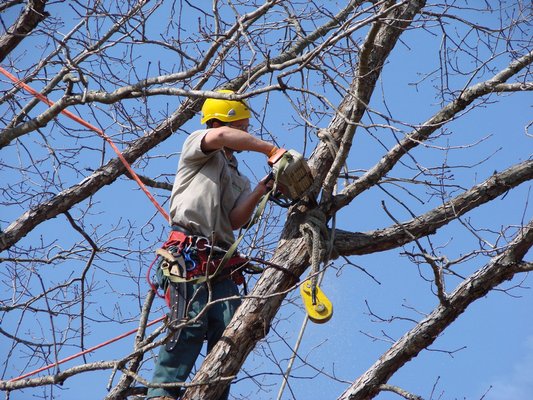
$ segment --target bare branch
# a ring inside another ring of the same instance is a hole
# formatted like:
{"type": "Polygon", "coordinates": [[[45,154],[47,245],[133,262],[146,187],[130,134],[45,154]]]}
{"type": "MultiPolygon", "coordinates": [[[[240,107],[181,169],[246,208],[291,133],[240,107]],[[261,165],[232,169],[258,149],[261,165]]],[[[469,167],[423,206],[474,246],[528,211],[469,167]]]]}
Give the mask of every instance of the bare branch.
{"type": "Polygon", "coordinates": [[[473,303],[484,296],[489,291],[520,272],[520,265],[524,256],[533,244],[533,221],[530,221],[516,236],[503,253],[495,257],[486,265],[459,285],[449,297],[449,305],[439,305],[431,314],[392,345],[390,349],[382,355],[380,359],[354,382],[338,399],[360,400],[372,398],[397,370],[431,344],[443,330],[447,327],[473,303]]]}
{"type": "Polygon", "coordinates": [[[412,149],[425,140],[439,128],[444,124],[452,120],[459,112],[464,110],[467,106],[477,99],[488,94],[493,93],[496,87],[523,69],[529,66],[533,61],[533,52],[531,52],[517,60],[513,61],[510,65],[492,78],[486,81],[475,85],[463,91],[459,97],[443,108],[430,119],[402,140],[393,148],[371,169],[358,180],[343,190],[342,193],[335,197],[334,202],[333,210],[337,210],[350,202],[355,197],[373,185],[386,175],[396,164],[400,159],[412,149]]]}
{"type": "Polygon", "coordinates": [[[430,234],[469,211],[494,199],[504,194],[511,189],[523,183],[533,179],[533,160],[528,160],[492,176],[482,183],[473,187],[467,191],[446,203],[416,218],[393,227],[366,233],[349,233],[338,230],[336,234],[335,249],[341,255],[368,254],[372,252],[386,250],[399,247],[413,240],[430,234]]]}
{"type": "MultiPolygon", "coordinates": [[[[47,0],[28,0],[28,4],[20,15],[16,22],[9,28],[5,34],[0,37],[0,62],[4,60],[11,51],[35,29],[39,23],[49,16],[48,12],[45,11],[47,0]]],[[[16,2],[10,1],[0,7],[0,13],[4,7],[9,7],[22,2],[22,1],[16,2]]]]}
{"type": "Polygon", "coordinates": [[[420,396],[412,394],[401,388],[396,386],[385,384],[381,385],[380,386],[380,390],[383,391],[387,391],[395,393],[408,400],[422,400],[424,399],[420,396]]]}

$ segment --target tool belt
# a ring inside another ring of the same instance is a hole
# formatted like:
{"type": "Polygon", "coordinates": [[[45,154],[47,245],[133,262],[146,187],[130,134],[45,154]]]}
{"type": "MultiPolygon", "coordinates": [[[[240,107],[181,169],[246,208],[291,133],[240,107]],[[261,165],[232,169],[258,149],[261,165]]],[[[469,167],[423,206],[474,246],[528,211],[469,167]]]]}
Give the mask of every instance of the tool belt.
{"type": "MultiPolygon", "coordinates": [[[[173,230],[165,244],[155,252],[161,259],[159,263],[157,274],[160,285],[164,291],[164,298],[170,309],[169,315],[170,327],[175,326],[186,320],[187,308],[189,300],[187,293],[187,283],[202,283],[208,280],[216,281],[231,278],[238,286],[245,283],[243,272],[248,260],[236,253],[225,259],[226,251],[211,245],[207,238],[199,236],[191,236],[177,230],[173,230]]],[[[178,342],[182,330],[176,327],[165,346],[167,351],[173,351],[178,342]]]]}
{"type": "Polygon", "coordinates": [[[210,279],[217,280],[231,278],[236,284],[240,285],[244,283],[243,266],[249,261],[236,253],[221,266],[221,262],[225,254],[225,250],[212,246],[207,238],[199,236],[190,236],[180,231],[173,230],[162,247],[156,251],[156,254],[162,258],[159,268],[163,276],[171,282],[178,283],[201,283],[210,279]]]}

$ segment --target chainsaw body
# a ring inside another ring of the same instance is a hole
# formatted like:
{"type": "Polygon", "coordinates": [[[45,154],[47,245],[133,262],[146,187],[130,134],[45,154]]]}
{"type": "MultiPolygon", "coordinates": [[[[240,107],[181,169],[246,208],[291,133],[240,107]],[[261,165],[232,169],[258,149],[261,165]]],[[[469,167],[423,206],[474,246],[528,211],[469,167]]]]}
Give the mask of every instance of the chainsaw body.
{"type": "Polygon", "coordinates": [[[269,161],[272,168],[272,177],[277,180],[277,191],[273,196],[273,200],[284,198],[290,202],[293,202],[301,199],[312,185],[314,179],[311,171],[307,163],[302,154],[294,150],[288,150],[280,149],[278,153],[273,156],[269,161]]]}

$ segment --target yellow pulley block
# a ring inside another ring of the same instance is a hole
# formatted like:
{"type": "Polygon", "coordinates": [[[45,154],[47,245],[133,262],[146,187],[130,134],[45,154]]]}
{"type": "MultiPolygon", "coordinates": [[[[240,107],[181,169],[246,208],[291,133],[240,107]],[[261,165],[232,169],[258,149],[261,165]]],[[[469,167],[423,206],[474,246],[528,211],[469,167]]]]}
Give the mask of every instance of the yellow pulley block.
{"type": "Polygon", "coordinates": [[[330,320],[333,314],[333,307],[331,302],[317,285],[316,288],[316,303],[313,305],[312,290],[312,285],[310,280],[308,278],[300,287],[300,291],[306,311],[307,311],[309,319],[313,322],[321,324],[330,320]]]}

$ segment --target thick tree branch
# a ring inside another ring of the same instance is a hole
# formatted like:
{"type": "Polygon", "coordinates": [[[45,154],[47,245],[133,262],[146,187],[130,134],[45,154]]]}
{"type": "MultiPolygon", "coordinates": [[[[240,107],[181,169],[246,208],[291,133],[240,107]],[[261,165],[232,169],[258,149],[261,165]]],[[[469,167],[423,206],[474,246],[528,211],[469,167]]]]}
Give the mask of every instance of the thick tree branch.
{"type": "Polygon", "coordinates": [[[502,283],[513,278],[515,274],[521,272],[520,267],[522,259],[533,244],[533,220],[521,230],[503,253],[495,257],[485,266],[460,284],[449,297],[449,305],[445,306],[441,304],[427,317],[395,343],[377,362],[355,381],[338,399],[343,400],[367,400],[373,398],[379,391],[381,385],[385,384],[394,373],[405,364],[434,342],[437,337],[465,311],[467,307],[502,283]]]}
{"type": "MultiPolygon", "coordinates": [[[[140,86],[133,85],[124,87],[112,92],[96,92],[90,91],[86,93],[66,96],[55,102],[47,109],[36,117],[12,128],[6,128],[0,132],[0,148],[5,147],[14,139],[45,126],[65,110],[70,107],[86,103],[91,103],[114,104],[126,99],[143,98],[154,96],[180,96],[195,99],[203,99],[207,97],[216,98],[223,97],[219,93],[211,91],[189,90],[168,87],[162,88],[144,89],[140,86]]],[[[225,98],[233,98],[237,99],[244,96],[233,95],[231,96],[226,95],[225,98]]],[[[269,90],[282,89],[278,86],[270,86],[269,90]]]]}
{"type": "Polygon", "coordinates": [[[444,124],[450,121],[460,112],[477,99],[495,91],[497,87],[533,62],[533,51],[514,61],[506,68],[489,80],[475,85],[463,91],[460,96],[442,109],[430,119],[402,140],[395,146],[372,168],[359,179],[355,182],[344,189],[339,195],[334,198],[333,205],[331,209],[332,213],[349,204],[352,199],[367,189],[373,186],[389,172],[404,155],[424,141],[432,134],[444,124]]]}
{"type": "Polygon", "coordinates": [[[0,62],[4,60],[10,52],[30,34],[37,26],[41,22],[50,15],[45,10],[45,6],[48,0],[29,0],[27,5],[20,15],[16,22],[9,28],[5,34],[0,37],[0,62]]]}
{"type": "Polygon", "coordinates": [[[533,91],[533,82],[527,82],[521,83],[517,82],[515,83],[506,83],[498,84],[494,86],[494,91],[499,93],[508,92],[533,91]]]}
{"type": "Polygon", "coordinates": [[[336,231],[335,251],[341,256],[368,254],[400,247],[416,238],[423,237],[435,233],[438,229],[475,208],[487,203],[523,183],[533,179],[533,160],[529,160],[513,166],[504,171],[493,175],[485,181],[444,204],[412,220],[388,228],[365,233],[350,233],[340,230],[336,231]]]}

